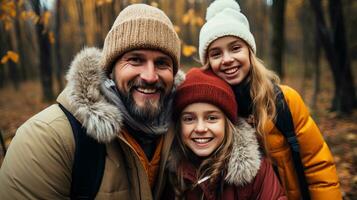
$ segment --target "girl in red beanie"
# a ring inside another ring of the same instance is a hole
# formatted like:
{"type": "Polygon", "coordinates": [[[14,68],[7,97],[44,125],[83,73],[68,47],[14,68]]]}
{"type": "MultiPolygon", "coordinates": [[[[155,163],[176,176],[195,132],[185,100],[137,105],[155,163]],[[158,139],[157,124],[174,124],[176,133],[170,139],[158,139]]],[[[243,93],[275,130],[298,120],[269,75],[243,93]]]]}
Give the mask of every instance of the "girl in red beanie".
{"type": "Polygon", "coordinates": [[[176,132],[168,163],[169,177],[170,182],[165,191],[165,199],[235,199],[239,200],[252,199],[264,199],[268,200],[285,199],[284,193],[270,163],[263,159],[260,152],[254,129],[244,121],[237,118],[237,106],[233,92],[228,84],[209,71],[194,68],[187,73],[186,79],[177,89],[174,104],[174,119],[176,123],[176,132]]]}
{"type": "Polygon", "coordinates": [[[290,200],[309,199],[319,200],[332,199],[342,199],[338,177],[332,155],[318,128],[299,94],[293,89],[287,86],[279,85],[279,79],[272,71],[268,70],[256,56],[256,44],[253,36],[250,31],[248,20],[240,10],[239,4],[233,0],[216,0],[207,8],[206,22],[201,29],[199,39],[199,53],[201,62],[205,68],[209,68],[218,76],[230,84],[235,94],[239,107],[238,114],[249,121],[255,127],[267,154],[275,166],[287,195],[290,200]],[[279,115],[276,113],[284,113],[279,115]]]}

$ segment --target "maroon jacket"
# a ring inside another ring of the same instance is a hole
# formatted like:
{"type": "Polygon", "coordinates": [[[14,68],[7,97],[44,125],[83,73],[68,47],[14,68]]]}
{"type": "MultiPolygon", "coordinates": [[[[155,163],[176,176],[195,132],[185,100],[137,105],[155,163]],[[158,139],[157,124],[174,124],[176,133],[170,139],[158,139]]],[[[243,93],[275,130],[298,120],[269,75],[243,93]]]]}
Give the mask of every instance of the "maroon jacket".
{"type": "MultiPolygon", "coordinates": [[[[274,172],[272,166],[265,158],[261,160],[261,155],[259,151],[259,146],[256,139],[254,129],[248,124],[241,120],[237,127],[237,131],[234,135],[233,140],[233,149],[227,165],[227,175],[224,180],[222,196],[220,198],[216,197],[218,186],[223,184],[210,184],[209,179],[201,183],[192,190],[186,192],[185,198],[189,200],[200,200],[203,192],[204,196],[204,199],[211,200],[217,199],[232,200],[246,200],[250,199],[255,200],[285,200],[287,199],[277,177],[274,172]]],[[[169,162],[169,171],[174,174],[177,169],[183,170],[183,178],[189,183],[197,183],[196,173],[196,169],[193,164],[186,162],[185,163],[179,162],[181,155],[177,155],[178,150],[173,147],[169,162]]],[[[174,193],[170,185],[168,185],[164,193],[164,199],[174,199],[174,193]]]]}

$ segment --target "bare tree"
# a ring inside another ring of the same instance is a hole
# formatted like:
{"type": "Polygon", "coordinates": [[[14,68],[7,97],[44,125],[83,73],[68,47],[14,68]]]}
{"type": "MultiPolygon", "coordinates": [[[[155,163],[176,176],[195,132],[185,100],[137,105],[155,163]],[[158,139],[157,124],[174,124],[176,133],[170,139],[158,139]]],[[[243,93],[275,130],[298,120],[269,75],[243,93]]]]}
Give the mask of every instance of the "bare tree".
{"type": "Polygon", "coordinates": [[[284,42],[284,25],[285,11],[285,7],[286,1],[284,0],[273,0],[272,11],[272,26],[273,24],[272,31],[272,62],[272,66],[281,78],[284,78],[283,62],[284,42]]]}
{"type": "Polygon", "coordinates": [[[55,27],[56,30],[55,31],[55,44],[56,62],[57,66],[56,71],[56,77],[58,85],[58,87],[60,91],[62,90],[64,86],[63,75],[63,64],[61,56],[61,28],[60,30],[61,24],[61,16],[62,18],[61,11],[62,5],[61,0],[57,0],[56,5],[55,27]]]}
{"type": "MultiPolygon", "coordinates": [[[[52,72],[52,68],[50,60],[51,56],[51,46],[49,40],[49,33],[45,29],[44,23],[40,22],[36,24],[36,28],[39,44],[40,69],[40,73],[41,83],[43,91],[43,97],[44,101],[52,101],[54,98],[53,89],[52,72]]],[[[45,11],[46,9],[40,5],[40,1],[34,0],[31,1],[34,10],[37,15],[40,16],[42,15],[41,9],[45,11]]]]}
{"type": "Polygon", "coordinates": [[[331,21],[331,29],[328,29],[323,14],[321,2],[320,0],[310,0],[317,22],[319,38],[324,49],[332,72],[335,88],[334,96],[332,104],[332,109],[342,114],[350,113],[352,109],[356,107],[356,99],[353,76],[350,65],[350,59],[347,52],[347,46],[345,29],[343,15],[341,0],[329,0],[329,13],[331,21]]]}

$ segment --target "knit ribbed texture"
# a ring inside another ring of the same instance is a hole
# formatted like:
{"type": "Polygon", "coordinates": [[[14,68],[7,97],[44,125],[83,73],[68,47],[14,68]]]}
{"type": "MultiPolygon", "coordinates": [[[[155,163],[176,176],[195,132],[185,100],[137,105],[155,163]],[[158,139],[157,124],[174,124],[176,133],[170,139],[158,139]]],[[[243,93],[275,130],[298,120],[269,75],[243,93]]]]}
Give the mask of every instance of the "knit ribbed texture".
{"type": "Polygon", "coordinates": [[[212,104],[220,108],[228,117],[232,122],[237,122],[237,105],[234,94],[230,86],[226,82],[215,75],[212,71],[208,70],[203,71],[202,69],[194,68],[187,72],[185,81],[177,88],[174,105],[175,107],[174,112],[176,119],[185,107],[193,103],[203,102],[212,104]]]}
{"type": "Polygon", "coordinates": [[[215,0],[207,9],[206,18],[206,22],[203,26],[200,31],[199,40],[199,52],[200,60],[202,64],[206,64],[207,54],[207,50],[210,44],[215,40],[221,37],[226,36],[235,36],[240,38],[244,40],[252,49],[255,54],[256,52],[256,45],[254,37],[250,31],[249,23],[245,15],[240,12],[240,7],[238,3],[234,0],[215,0]]]}
{"type": "Polygon", "coordinates": [[[158,50],[169,55],[173,59],[174,67],[174,75],[177,72],[180,61],[180,40],[170,20],[165,14],[165,13],[157,8],[143,4],[135,4],[127,7],[122,11],[116,19],[111,29],[105,39],[103,49],[103,57],[104,67],[107,74],[111,73],[114,62],[122,55],[130,50],[141,49],[147,49],[158,50]]]}

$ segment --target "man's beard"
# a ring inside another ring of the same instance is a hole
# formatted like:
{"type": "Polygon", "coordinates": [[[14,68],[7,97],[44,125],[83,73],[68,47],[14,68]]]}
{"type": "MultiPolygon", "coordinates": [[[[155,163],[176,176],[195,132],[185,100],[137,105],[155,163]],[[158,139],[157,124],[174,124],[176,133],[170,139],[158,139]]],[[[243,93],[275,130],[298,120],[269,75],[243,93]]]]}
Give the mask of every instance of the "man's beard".
{"type": "Polygon", "coordinates": [[[128,83],[128,92],[125,92],[118,88],[118,91],[121,98],[130,115],[134,118],[140,121],[152,121],[156,119],[160,114],[167,104],[169,95],[165,93],[165,84],[160,80],[154,84],[149,84],[139,78],[136,78],[128,83]],[[160,95],[159,100],[146,99],[143,106],[138,106],[135,101],[133,97],[133,91],[138,87],[146,87],[155,88],[159,91],[160,95]]]}

